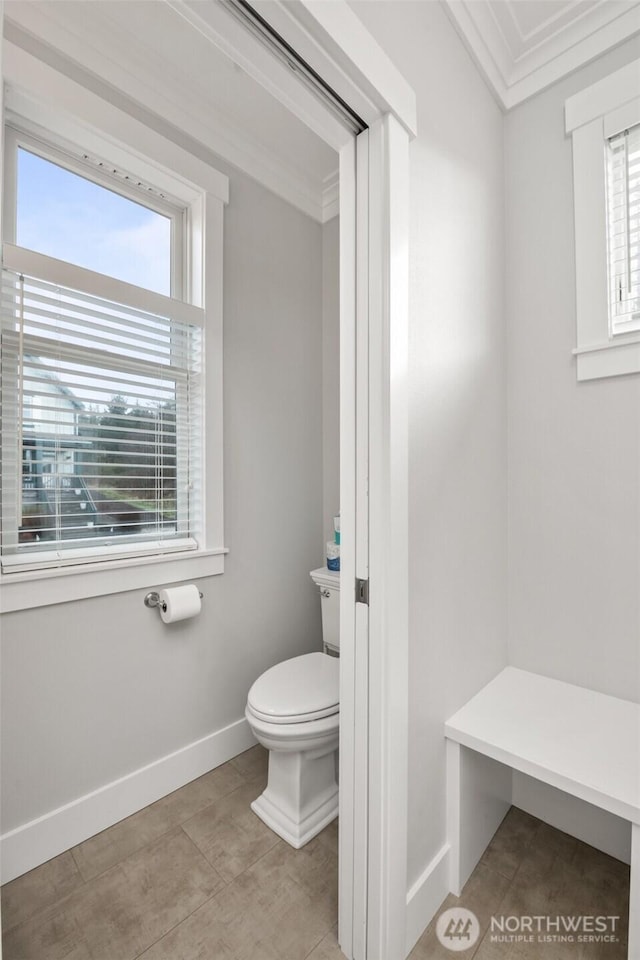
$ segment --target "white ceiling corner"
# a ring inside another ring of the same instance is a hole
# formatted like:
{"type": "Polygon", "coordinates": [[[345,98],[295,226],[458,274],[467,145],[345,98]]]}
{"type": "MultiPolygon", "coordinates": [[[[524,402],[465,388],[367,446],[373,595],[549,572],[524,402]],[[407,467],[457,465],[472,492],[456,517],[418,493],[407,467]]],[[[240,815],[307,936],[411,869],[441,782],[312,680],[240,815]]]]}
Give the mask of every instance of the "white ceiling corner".
{"type": "Polygon", "coordinates": [[[503,108],[508,109],[528,98],[632,36],[640,34],[640,0],[444,0],[447,12],[503,108]]]}

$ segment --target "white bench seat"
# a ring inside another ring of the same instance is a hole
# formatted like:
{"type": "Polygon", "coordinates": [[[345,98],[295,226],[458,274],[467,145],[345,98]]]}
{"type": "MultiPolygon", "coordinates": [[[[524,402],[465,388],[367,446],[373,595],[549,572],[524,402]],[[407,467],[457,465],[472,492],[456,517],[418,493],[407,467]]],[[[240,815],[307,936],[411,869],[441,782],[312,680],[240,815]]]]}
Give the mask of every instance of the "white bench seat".
{"type": "MultiPolygon", "coordinates": [[[[473,790],[474,778],[464,767],[463,747],[544,782],[631,822],[632,837],[629,960],[640,960],[640,705],[508,666],[444,724],[447,747],[448,830],[451,847],[451,889],[458,894],[478,854],[478,839],[472,852],[464,849],[473,830],[465,826],[464,816],[482,816],[469,811],[469,798],[462,795],[465,789],[473,790]]],[[[487,788],[483,786],[474,802],[485,804],[484,821],[491,823],[491,813],[487,814],[487,788]]],[[[502,808],[494,806],[497,817],[502,808]]]]}

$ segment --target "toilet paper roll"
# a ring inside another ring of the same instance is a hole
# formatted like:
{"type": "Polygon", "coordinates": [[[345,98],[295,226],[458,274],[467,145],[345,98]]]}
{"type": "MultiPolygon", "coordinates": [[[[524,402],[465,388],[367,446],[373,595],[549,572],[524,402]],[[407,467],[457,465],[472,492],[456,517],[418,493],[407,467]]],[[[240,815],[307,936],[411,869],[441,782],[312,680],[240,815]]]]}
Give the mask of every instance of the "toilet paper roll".
{"type": "Polygon", "coordinates": [[[201,612],[201,601],[198,587],[192,583],[159,591],[160,614],[163,622],[170,623],[194,617],[201,612]]]}

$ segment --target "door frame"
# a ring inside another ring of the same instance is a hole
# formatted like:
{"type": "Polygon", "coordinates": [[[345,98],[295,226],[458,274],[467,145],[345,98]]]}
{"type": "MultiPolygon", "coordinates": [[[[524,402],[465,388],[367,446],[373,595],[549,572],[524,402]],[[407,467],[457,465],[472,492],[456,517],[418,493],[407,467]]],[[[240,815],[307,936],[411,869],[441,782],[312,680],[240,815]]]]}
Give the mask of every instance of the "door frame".
{"type": "Polygon", "coordinates": [[[368,822],[368,885],[367,960],[406,957],[406,935],[408,808],[408,312],[409,135],[389,113],[370,128],[368,195],[369,239],[367,279],[369,355],[369,577],[370,581],[368,714],[369,766],[367,809],[368,822]]]}
{"type": "Polygon", "coordinates": [[[341,580],[341,673],[339,942],[346,956],[355,960],[395,960],[406,956],[408,604],[407,587],[408,542],[407,477],[408,423],[407,386],[408,340],[408,133],[388,113],[341,150],[340,171],[341,363],[341,580]],[[369,607],[354,602],[354,593],[343,584],[353,584],[356,577],[369,580],[369,607]]]}
{"type": "MultiPolygon", "coordinates": [[[[274,57],[219,4],[197,26],[331,146],[340,155],[340,261],[341,601],[339,944],[349,960],[404,960],[406,953],[408,738],[408,316],[409,142],[416,132],[416,95],[344,0],[324,3],[313,0],[253,0],[261,16],[365,122],[368,129],[356,139],[292,72],[274,57]],[[355,576],[369,580],[369,607],[355,602],[355,576]]],[[[195,14],[182,0],[168,0],[194,23],[195,14]]]]}

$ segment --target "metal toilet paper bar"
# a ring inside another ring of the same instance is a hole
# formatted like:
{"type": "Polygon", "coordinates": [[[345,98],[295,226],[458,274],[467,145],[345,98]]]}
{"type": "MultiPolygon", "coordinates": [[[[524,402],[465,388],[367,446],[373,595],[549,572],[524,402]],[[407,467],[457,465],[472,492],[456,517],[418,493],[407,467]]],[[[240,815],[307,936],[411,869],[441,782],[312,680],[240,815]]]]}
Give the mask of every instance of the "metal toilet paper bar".
{"type": "MultiPolygon", "coordinates": [[[[157,607],[166,612],[166,603],[160,601],[159,593],[157,591],[153,591],[146,594],[144,598],[144,604],[149,608],[157,607]]],[[[200,599],[203,599],[203,593],[199,590],[199,595],[200,599]]]]}

